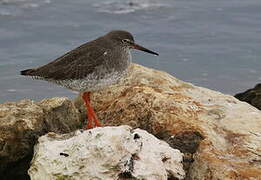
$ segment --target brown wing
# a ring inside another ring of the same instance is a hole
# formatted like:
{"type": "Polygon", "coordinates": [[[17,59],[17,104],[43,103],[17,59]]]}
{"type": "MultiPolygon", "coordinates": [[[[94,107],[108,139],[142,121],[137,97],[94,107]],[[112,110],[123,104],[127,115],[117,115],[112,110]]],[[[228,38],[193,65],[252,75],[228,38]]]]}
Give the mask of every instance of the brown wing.
{"type": "Polygon", "coordinates": [[[90,42],[83,45],[71,51],[51,62],[45,65],[35,69],[29,70],[27,75],[43,78],[56,80],[73,79],[79,79],[83,78],[95,71],[95,68],[105,60],[104,57],[104,52],[107,50],[99,44],[94,41],[90,42]]]}

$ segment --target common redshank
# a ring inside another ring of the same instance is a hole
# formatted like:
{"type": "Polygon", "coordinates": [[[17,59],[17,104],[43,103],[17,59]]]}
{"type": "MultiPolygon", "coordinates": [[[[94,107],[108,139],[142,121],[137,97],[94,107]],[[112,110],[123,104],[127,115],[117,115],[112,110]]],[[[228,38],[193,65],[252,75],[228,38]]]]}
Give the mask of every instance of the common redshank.
{"type": "Polygon", "coordinates": [[[108,33],[92,41],[86,43],[45,65],[35,68],[21,71],[21,75],[31,76],[35,79],[39,79],[49,81],[65,87],[72,90],[80,92],[82,94],[82,98],[86,106],[88,122],[86,128],[89,129],[95,127],[101,126],[101,124],[98,120],[90,101],[90,96],[92,92],[106,88],[110,85],[118,83],[122,78],[126,77],[129,65],[130,65],[131,59],[130,49],[136,49],[156,55],[158,54],[135,43],[132,34],[126,31],[116,30],[108,33]]]}

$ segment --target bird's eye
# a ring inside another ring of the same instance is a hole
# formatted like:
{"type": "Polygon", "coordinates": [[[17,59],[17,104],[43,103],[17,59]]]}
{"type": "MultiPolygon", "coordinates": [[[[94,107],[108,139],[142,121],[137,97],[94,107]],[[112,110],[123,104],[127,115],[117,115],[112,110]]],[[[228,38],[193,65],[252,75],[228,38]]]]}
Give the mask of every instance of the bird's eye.
{"type": "Polygon", "coordinates": [[[123,43],[127,43],[131,41],[128,39],[123,39],[122,41],[123,43]]]}

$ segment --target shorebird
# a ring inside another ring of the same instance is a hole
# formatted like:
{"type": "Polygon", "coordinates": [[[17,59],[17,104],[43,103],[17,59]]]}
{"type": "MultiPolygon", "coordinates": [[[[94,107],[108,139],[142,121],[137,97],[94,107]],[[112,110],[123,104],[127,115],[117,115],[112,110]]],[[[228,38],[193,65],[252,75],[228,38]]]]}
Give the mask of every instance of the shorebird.
{"type": "Polygon", "coordinates": [[[132,34],[126,31],[116,30],[108,33],[92,41],[86,43],[69,52],[49,63],[45,65],[31,69],[22,70],[20,75],[31,76],[35,79],[45,80],[51,82],[52,82],[82,94],[82,98],[86,106],[87,118],[88,120],[86,129],[94,128],[102,125],[98,120],[90,101],[90,96],[92,92],[100,90],[117,83],[123,78],[126,77],[131,60],[130,49],[136,49],[159,56],[158,54],[135,43],[132,34]]]}

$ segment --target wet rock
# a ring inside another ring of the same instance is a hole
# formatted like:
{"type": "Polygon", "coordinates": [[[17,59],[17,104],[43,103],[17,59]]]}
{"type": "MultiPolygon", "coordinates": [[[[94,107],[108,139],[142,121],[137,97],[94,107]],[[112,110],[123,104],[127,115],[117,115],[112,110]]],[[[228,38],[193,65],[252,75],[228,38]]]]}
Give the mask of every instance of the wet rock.
{"type": "MultiPolygon", "coordinates": [[[[187,179],[259,179],[261,172],[261,112],[255,108],[234,98],[234,97],[204,88],[198,87],[180,80],[164,72],[158,71],[134,64],[130,69],[130,75],[122,85],[114,86],[93,94],[92,101],[99,119],[106,125],[129,125],[135,128],[139,128],[144,129],[155,136],[168,142],[172,147],[177,148],[185,154],[184,161],[184,165],[187,171],[187,179]]],[[[82,101],[79,97],[74,104],[82,111],[82,118],[85,117],[84,113],[85,109],[82,105],[82,101]]]]}
{"type": "Polygon", "coordinates": [[[52,133],[46,135],[39,138],[39,143],[35,147],[35,152],[29,172],[30,176],[32,180],[71,179],[104,179],[108,180],[123,179],[165,180],[169,178],[183,179],[185,175],[182,166],[182,153],[178,150],[172,148],[165,142],[160,140],[143,130],[139,129],[132,129],[127,126],[121,126],[117,127],[110,127],[96,128],[86,131],[77,131],[71,134],[59,135],[52,133]]]}
{"type": "Polygon", "coordinates": [[[66,98],[53,98],[51,99],[47,99],[40,102],[35,102],[28,100],[24,100],[14,103],[15,102],[10,102],[0,105],[0,175],[1,179],[28,179],[27,170],[33,154],[33,147],[38,137],[50,131],[61,133],[71,132],[80,126],[79,112],[71,101],[66,98]]]}
{"type": "Polygon", "coordinates": [[[257,84],[255,87],[246,91],[245,92],[236,94],[235,97],[241,101],[242,101],[246,102],[259,109],[260,111],[261,109],[261,84],[257,84]]]}

